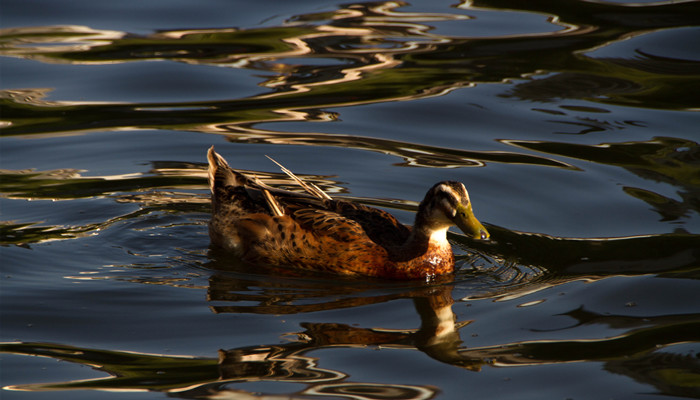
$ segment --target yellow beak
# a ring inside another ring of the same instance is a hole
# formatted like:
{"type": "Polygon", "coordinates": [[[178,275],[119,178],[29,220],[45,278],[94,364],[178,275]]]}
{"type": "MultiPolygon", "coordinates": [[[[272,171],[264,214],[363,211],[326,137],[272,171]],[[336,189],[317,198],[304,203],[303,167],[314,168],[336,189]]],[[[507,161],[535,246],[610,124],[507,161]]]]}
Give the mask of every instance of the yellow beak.
{"type": "Polygon", "coordinates": [[[467,235],[477,240],[485,240],[489,239],[490,235],[489,233],[479,220],[475,217],[470,203],[466,206],[460,204],[457,208],[457,212],[453,221],[457,226],[461,230],[467,235]]]}

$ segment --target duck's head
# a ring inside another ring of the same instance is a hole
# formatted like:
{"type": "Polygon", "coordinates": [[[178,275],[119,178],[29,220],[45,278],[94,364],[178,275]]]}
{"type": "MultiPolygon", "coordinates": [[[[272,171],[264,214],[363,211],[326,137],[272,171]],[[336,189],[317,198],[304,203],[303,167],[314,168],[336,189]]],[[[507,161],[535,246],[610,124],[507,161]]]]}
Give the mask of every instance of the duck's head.
{"type": "Polygon", "coordinates": [[[450,226],[455,225],[467,235],[478,240],[486,240],[491,236],[486,229],[474,215],[468,192],[462,183],[454,181],[444,181],[436,184],[429,190],[419,207],[416,224],[420,224],[432,231],[446,229],[450,226]]]}

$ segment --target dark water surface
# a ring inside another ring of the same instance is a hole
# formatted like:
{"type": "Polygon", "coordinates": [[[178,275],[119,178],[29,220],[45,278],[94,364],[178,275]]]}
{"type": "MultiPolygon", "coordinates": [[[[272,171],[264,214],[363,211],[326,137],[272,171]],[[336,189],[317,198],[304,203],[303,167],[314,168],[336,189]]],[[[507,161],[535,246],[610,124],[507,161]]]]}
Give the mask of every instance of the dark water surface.
{"type": "Polygon", "coordinates": [[[700,2],[509,1],[336,3],[325,1],[92,1],[4,0],[0,9],[1,242],[1,399],[120,399],[124,398],[253,399],[655,399],[700,398],[700,14],[700,2]],[[460,271],[448,280],[428,283],[368,281],[283,273],[241,264],[209,248],[205,150],[212,145],[235,167],[248,170],[274,185],[288,184],[266,153],[330,193],[383,207],[408,224],[426,189],[439,180],[459,180],[467,184],[477,215],[493,234],[491,243],[476,243],[457,233],[451,235],[460,271]]]}

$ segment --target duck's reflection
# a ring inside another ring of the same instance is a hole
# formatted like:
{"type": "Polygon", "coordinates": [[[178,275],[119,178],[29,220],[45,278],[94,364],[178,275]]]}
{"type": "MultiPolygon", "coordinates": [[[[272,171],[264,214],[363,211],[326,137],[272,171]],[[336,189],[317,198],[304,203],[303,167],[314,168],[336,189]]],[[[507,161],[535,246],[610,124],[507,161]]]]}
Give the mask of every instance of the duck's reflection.
{"type": "MultiPolygon", "coordinates": [[[[301,323],[304,330],[296,334],[297,339],[289,343],[276,345],[243,347],[219,351],[219,382],[251,382],[256,381],[304,383],[310,386],[297,394],[307,396],[337,396],[360,400],[381,399],[432,399],[438,390],[430,386],[360,382],[350,382],[350,376],[343,372],[319,367],[321,360],[306,354],[325,348],[372,347],[390,346],[395,348],[418,349],[439,360],[449,362],[458,357],[457,348],[461,343],[457,327],[464,324],[457,324],[452,308],[451,286],[439,286],[430,288],[418,289],[412,293],[415,305],[421,319],[421,325],[419,329],[397,331],[354,327],[346,324],[330,323],[301,323]]],[[[465,366],[477,369],[484,361],[476,360],[465,366]]],[[[224,390],[229,394],[242,394],[218,385],[219,389],[224,390]]],[[[196,389],[212,391],[211,385],[204,385],[196,389]]],[[[374,301],[387,300],[381,296],[374,301]]]]}
{"type": "MultiPolygon", "coordinates": [[[[553,340],[509,343],[471,348],[462,343],[459,330],[471,321],[458,321],[453,312],[452,285],[442,285],[416,289],[410,293],[421,322],[419,329],[391,330],[357,327],[335,323],[302,323],[303,331],[296,333],[297,339],[289,343],[238,347],[230,350],[220,350],[218,358],[201,358],[99,350],[44,343],[5,343],[0,345],[3,352],[47,357],[83,364],[107,373],[111,377],[77,381],[5,386],[5,390],[42,391],[71,390],[151,391],[167,392],[169,396],[184,398],[271,398],[240,388],[244,383],[263,383],[267,385],[279,383],[305,385],[300,390],[287,394],[284,398],[337,396],[361,400],[384,399],[430,399],[439,392],[433,386],[354,382],[350,373],[323,367],[325,357],[318,357],[318,350],[350,348],[386,348],[419,350],[437,361],[478,372],[484,366],[522,366],[590,361],[602,362],[609,370],[630,376],[641,382],[654,385],[665,393],[681,395],[686,388],[665,377],[665,372],[674,371],[696,376],[697,357],[664,352],[660,350],[666,345],[699,341],[700,314],[676,319],[651,319],[643,317],[625,317],[629,332],[611,338],[579,340],[553,340]]],[[[603,316],[580,309],[571,313],[582,323],[596,323],[601,320],[618,320],[613,316],[603,316]]]]}
{"type": "MultiPolygon", "coordinates": [[[[465,359],[457,353],[462,342],[458,330],[472,321],[458,321],[453,311],[452,285],[445,284],[399,291],[387,294],[367,295],[373,287],[361,284],[353,285],[347,284],[341,287],[328,287],[328,281],[321,283],[307,282],[307,287],[299,288],[300,282],[296,280],[293,286],[282,282],[275,284],[266,283],[266,287],[256,294],[251,288],[255,283],[230,278],[224,275],[215,275],[210,282],[208,299],[215,303],[254,303],[246,305],[212,305],[212,310],[217,313],[240,313],[293,314],[374,304],[411,297],[421,322],[419,329],[391,330],[372,328],[359,328],[344,324],[328,323],[301,323],[306,330],[297,334],[298,342],[279,346],[270,347],[273,360],[293,353],[296,357],[299,353],[331,346],[359,347],[374,346],[407,348],[418,349],[436,360],[478,371],[485,362],[481,359],[465,359]]],[[[234,354],[239,354],[240,349],[236,349],[234,354]]]]}

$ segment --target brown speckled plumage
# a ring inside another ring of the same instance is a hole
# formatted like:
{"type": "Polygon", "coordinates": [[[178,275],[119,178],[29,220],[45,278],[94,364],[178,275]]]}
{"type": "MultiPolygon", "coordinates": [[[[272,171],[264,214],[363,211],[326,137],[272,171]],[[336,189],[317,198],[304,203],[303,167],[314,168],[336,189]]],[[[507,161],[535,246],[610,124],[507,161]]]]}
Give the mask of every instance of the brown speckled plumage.
{"type": "Polygon", "coordinates": [[[208,151],[210,188],[212,193],[212,216],[209,226],[211,240],[213,244],[232,251],[246,262],[331,272],[346,275],[360,275],[394,279],[423,279],[452,272],[454,268],[454,255],[444,235],[448,227],[455,224],[477,239],[489,238],[485,228],[473,217],[468,195],[462,184],[457,182],[441,182],[432,187],[420,206],[413,229],[402,224],[387,212],[355,203],[331,198],[314,186],[300,182],[310,194],[293,192],[273,188],[231,169],[223,158],[212,149],[208,151]]]}

